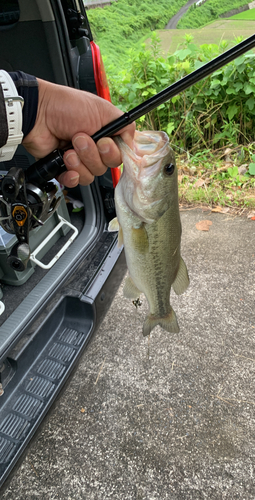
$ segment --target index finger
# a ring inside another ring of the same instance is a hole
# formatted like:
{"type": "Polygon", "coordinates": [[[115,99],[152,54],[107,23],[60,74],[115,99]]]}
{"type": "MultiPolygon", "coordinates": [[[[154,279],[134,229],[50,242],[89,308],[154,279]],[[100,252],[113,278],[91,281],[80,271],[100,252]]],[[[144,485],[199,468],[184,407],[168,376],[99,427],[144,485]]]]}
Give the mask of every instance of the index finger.
{"type": "Polygon", "coordinates": [[[137,123],[133,122],[131,124],[122,129],[118,132],[113,135],[121,135],[122,138],[125,143],[132,149],[133,149],[133,141],[136,128],[136,124],[137,123]]]}

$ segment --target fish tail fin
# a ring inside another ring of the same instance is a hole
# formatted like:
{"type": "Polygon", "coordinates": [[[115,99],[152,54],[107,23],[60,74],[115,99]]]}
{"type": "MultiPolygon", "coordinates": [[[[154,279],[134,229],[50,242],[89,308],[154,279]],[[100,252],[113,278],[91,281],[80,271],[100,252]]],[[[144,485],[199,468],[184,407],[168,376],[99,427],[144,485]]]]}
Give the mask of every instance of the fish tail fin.
{"type": "Polygon", "coordinates": [[[165,330],[170,333],[179,333],[179,327],[175,313],[173,309],[171,309],[171,310],[168,314],[163,317],[158,317],[151,314],[148,315],[145,320],[143,326],[143,336],[148,336],[155,326],[159,325],[160,326],[165,330]]]}
{"type": "Polygon", "coordinates": [[[180,262],[176,278],[172,285],[173,288],[176,294],[179,295],[185,292],[185,291],[189,285],[189,280],[187,268],[185,263],[182,258],[181,256],[180,258],[180,262]]]}

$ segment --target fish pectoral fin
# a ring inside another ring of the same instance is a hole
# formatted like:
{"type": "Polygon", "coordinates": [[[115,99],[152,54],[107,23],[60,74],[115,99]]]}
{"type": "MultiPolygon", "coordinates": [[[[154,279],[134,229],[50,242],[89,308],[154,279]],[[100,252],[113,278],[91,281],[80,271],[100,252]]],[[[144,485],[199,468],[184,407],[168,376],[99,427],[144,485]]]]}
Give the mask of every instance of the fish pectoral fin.
{"type": "Polygon", "coordinates": [[[129,299],[134,299],[132,300],[139,298],[141,293],[139,289],[137,288],[132,279],[130,276],[128,276],[125,281],[123,292],[124,296],[129,299]]]}
{"type": "Polygon", "coordinates": [[[176,294],[179,295],[185,292],[189,284],[189,280],[188,273],[186,265],[183,260],[181,256],[180,258],[180,262],[179,267],[176,278],[172,285],[173,288],[176,294]]]}
{"type": "Polygon", "coordinates": [[[147,253],[149,249],[149,245],[148,236],[143,223],[139,228],[132,227],[132,231],[131,235],[132,239],[132,243],[135,250],[140,253],[147,253]]]}
{"type": "Polygon", "coordinates": [[[120,228],[119,223],[117,217],[114,218],[109,222],[108,229],[109,232],[115,232],[119,231],[120,228]]]}
{"type": "Polygon", "coordinates": [[[145,320],[143,326],[143,336],[148,336],[153,329],[158,325],[160,326],[166,331],[170,333],[179,333],[179,327],[175,313],[173,309],[171,309],[170,313],[163,317],[157,317],[151,314],[148,315],[145,320]]]}
{"type": "Polygon", "coordinates": [[[115,217],[115,218],[111,220],[108,226],[108,231],[111,232],[117,232],[118,230],[118,247],[120,247],[124,244],[123,241],[123,232],[121,227],[118,221],[117,217],[115,217]]]}

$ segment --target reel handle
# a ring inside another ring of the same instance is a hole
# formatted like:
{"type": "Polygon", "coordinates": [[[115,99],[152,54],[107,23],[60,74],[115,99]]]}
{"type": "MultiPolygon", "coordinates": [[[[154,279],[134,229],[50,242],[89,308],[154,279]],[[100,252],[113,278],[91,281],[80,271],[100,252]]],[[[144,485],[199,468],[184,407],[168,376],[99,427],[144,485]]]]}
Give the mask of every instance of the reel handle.
{"type": "Polygon", "coordinates": [[[16,271],[20,272],[24,271],[27,267],[28,262],[30,257],[30,251],[29,244],[25,242],[19,243],[21,242],[17,242],[13,247],[10,254],[7,259],[7,262],[10,267],[16,271]]]}
{"type": "Polygon", "coordinates": [[[37,186],[41,188],[44,188],[48,182],[59,175],[67,170],[63,159],[64,150],[56,149],[48,155],[41,159],[30,165],[25,174],[26,182],[37,186]]]}

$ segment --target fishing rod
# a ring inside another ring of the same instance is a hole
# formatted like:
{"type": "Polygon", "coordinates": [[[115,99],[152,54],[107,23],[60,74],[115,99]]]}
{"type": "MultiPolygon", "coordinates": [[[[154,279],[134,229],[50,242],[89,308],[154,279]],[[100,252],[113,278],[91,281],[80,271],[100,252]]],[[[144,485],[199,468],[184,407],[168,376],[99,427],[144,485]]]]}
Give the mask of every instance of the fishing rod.
{"type": "MultiPolygon", "coordinates": [[[[131,123],[141,117],[185,90],[222,67],[251,49],[255,47],[255,34],[230,49],[179,80],[129,111],[124,113],[123,115],[105,126],[91,136],[95,142],[104,137],[108,137],[112,136],[131,123]]],[[[26,176],[26,180],[39,186],[42,187],[50,180],[59,175],[66,170],[63,158],[64,151],[57,149],[44,158],[36,162],[27,169],[26,176]]]]}

